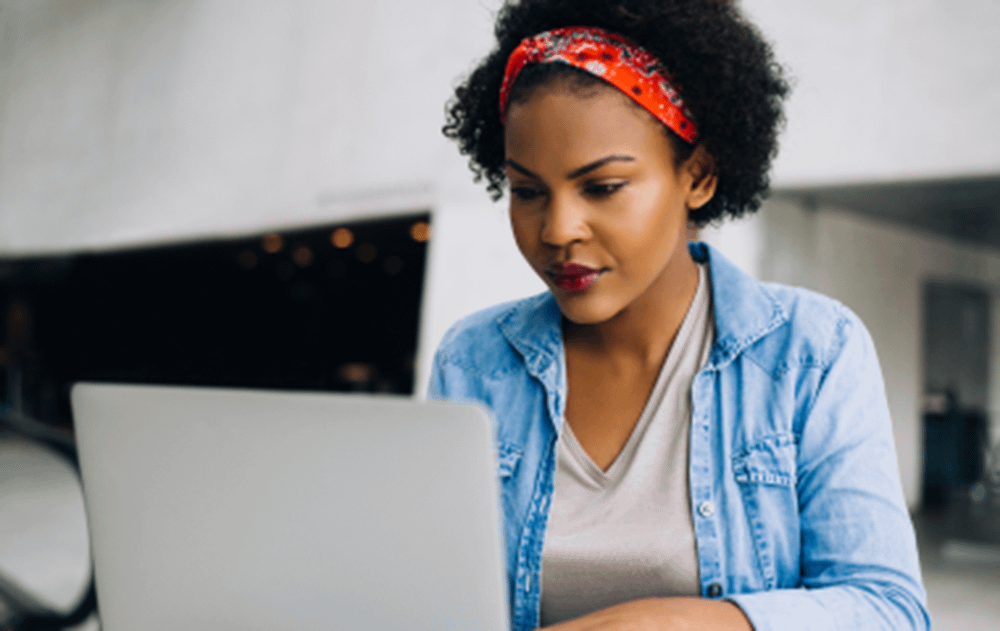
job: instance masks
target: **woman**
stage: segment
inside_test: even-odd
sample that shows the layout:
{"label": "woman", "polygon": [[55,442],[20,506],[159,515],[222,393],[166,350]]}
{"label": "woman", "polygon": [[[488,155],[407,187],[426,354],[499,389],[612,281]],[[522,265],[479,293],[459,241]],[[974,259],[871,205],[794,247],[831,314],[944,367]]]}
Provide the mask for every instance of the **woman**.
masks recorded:
{"label": "woman", "polygon": [[495,414],[513,628],[589,629],[922,629],[928,626],[913,533],[902,498],[882,381],[871,340],[857,317],[835,301],[798,289],[758,283],[703,243],[687,244],[688,227],[756,210],[767,185],[786,86],[766,44],[729,0],[522,0],[499,11],[496,48],[457,90],[444,133],[457,141],[496,199],[509,182],[511,222],[518,247],[550,291],[470,316],[450,329],[436,355],[430,395],[437,398],[480,401]]}

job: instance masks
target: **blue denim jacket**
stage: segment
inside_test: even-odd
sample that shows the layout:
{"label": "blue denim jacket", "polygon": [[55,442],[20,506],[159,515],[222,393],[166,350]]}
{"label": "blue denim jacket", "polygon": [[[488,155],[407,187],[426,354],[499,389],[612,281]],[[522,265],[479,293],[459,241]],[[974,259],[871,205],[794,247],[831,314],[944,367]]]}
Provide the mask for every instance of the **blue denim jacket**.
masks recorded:
{"label": "blue denim jacket", "polygon": [[[689,245],[694,260],[709,262],[715,322],[715,340],[708,361],[692,382],[689,480],[702,595],[736,602],[758,631],[801,629],[928,629],[930,624],[919,572],[914,532],[902,496],[883,382],[873,344],[861,321],[843,305],[808,291],[754,281],[708,245]],[[494,307],[465,318],[450,329],[437,351],[429,394],[432,398],[478,401],[492,411],[495,421],[513,631],[533,630],[539,622],[541,557],[554,482],[556,442],[564,416],[566,382],[559,307],[550,293]]]}

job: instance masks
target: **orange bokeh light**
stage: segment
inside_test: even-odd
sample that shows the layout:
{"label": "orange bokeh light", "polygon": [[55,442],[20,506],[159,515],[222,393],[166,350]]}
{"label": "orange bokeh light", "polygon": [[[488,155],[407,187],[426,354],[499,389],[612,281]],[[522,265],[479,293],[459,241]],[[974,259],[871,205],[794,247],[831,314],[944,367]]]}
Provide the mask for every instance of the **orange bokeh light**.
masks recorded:
{"label": "orange bokeh light", "polygon": [[263,237],[261,241],[261,246],[264,251],[272,254],[280,252],[285,246],[284,238],[280,234],[272,233]]}
{"label": "orange bokeh light", "polygon": [[418,242],[425,242],[430,238],[430,224],[422,220],[411,225],[410,230],[411,238]]}
{"label": "orange bokeh light", "polygon": [[342,249],[349,247],[354,242],[354,236],[351,230],[344,228],[337,228],[331,235],[331,243],[336,247]]}
{"label": "orange bokeh light", "polygon": [[308,266],[314,261],[314,255],[311,249],[307,246],[302,245],[294,250],[292,257],[296,265],[303,268]]}

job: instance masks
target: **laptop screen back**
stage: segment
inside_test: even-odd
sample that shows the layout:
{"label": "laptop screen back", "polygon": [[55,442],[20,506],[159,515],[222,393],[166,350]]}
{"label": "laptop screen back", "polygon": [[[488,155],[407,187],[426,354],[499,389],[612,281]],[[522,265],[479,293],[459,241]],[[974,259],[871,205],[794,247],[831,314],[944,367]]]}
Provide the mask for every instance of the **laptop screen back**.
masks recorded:
{"label": "laptop screen back", "polygon": [[428,629],[504,630],[508,624],[491,420],[477,407],[363,396],[161,387],[78,384],[72,397],[103,628],[108,631],[199,629],[228,630]]}

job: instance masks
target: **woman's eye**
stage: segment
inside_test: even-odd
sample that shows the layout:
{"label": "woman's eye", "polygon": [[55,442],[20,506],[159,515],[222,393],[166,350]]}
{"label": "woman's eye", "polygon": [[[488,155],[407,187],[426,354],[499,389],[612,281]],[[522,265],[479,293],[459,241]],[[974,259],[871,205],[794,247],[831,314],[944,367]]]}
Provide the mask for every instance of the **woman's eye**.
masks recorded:
{"label": "woman's eye", "polygon": [[609,183],[592,183],[585,186],[584,191],[589,195],[600,197],[608,196],[616,192],[626,184],[625,182],[613,182]]}
{"label": "woman's eye", "polygon": [[524,201],[530,201],[540,196],[544,193],[541,189],[527,186],[512,186],[510,190],[512,196]]}

